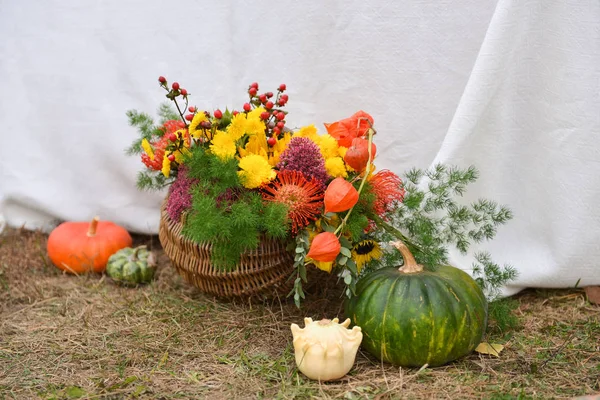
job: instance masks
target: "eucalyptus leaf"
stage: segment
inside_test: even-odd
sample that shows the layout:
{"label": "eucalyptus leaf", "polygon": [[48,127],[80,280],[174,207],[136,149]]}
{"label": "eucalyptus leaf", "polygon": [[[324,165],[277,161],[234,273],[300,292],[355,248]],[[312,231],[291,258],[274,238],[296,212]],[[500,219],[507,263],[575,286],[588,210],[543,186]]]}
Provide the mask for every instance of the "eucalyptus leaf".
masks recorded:
{"label": "eucalyptus leaf", "polygon": [[349,258],[351,257],[351,250],[345,247],[341,247],[340,252],[343,255]]}
{"label": "eucalyptus leaf", "polygon": [[306,269],[305,265],[302,265],[298,267],[298,272],[301,278],[304,282],[307,282],[307,276]]}

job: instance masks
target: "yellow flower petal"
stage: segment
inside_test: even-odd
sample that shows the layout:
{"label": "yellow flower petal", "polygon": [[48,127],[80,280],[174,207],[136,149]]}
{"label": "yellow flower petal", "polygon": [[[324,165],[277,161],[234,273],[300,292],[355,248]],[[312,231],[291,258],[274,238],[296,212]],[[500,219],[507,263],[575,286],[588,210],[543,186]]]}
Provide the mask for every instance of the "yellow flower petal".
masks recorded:
{"label": "yellow flower petal", "polygon": [[301,137],[306,137],[312,139],[316,137],[317,135],[317,129],[313,124],[306,126],[300,128],[294,135],[294,136]]}
{"label": "yellow flower petal", "polygon": [[317,268],[326,272],[331,273],[333,265],[333,261],[331,262],[324,262],[312,260],[311,261]]}
{"label": "yellow flower petal", "polygon": [[261,185],[270,181],[276,177],[276,173],[268,162],[266,157],[255,154],[250,154],[240,159],[239,164],[241,171],[237,171],[244,187],[251,189],[260,187]]}
{"label": "yellow flower petal", "polygon": [[197,139],[203,135],[203,131],[199,126],[202,122],[207,121],[207,118],[204,112],[199,110],[194,116],[188,128],[190,135]]}
{"label": "yellow flower petal", "polygon": [[144,138],[141,143],[141,146],[144,151],[149,157],[153,162],[155,157],[153,149],[148,140]]}
{"label": "yellow flower petal", "polygon": [[211,142],[210,148],[213,153],[222,160],[226,160],[234,157],[236,153],[236,147],[235,142],[231,136],[227,133],[222,131],[217,131]]}
{"label": "yellow flower petal", "polygon": [[319,148],[325,160],[326,159],[339,156],[339,146],[336,139],[328,134],[318,136],[314,140],[319,147]]}
{"label": "yellow flower petal", "polygon": [[231,123],[227,126],[227,131],[235,141],[239,140],[246,132],[246,118],[244,113],[240,113],[232,118]]}
{"label": "yellow flower petal", "polygon": [[170,159],[169,161],[168,156],[169,155],[166,151],[165,154],[163,158],[162,171],[162,172],[165,177],[169,177],[170,173],[171,165]]}
{"label": "yellow flower petal", "polygon": [[245,130],[246,128],[246,133],[250,135],[265,136],[265,128],[266,128],[264,123],[262,120],[254,119],[248,119],[246,122]]}
{"label": "yellow flower petal", "polygon": [[334,178],[339,177],[347,178],[347,174],[346,165],[341,157],[333,157],[325,160],[325,166],[327,173]]}
{"label": "yellow flower petal", "polygon": [[265,108],[261,106],[262,107],[258,107],[247,113],[247,120],[250,120],[255,119],[260,121],[260,115],[267,110]]}

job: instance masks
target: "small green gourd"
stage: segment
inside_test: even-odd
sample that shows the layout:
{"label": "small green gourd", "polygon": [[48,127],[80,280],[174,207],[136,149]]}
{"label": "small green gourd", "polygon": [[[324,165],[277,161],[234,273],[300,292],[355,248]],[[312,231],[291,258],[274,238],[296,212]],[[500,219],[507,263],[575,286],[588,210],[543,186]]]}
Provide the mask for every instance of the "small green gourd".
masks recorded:
{"label": "small green gourd", "polygon": [[154,277],[156,269],[156,258],[153,252],[148,251],[145,245],[134,248],[125,248],[115,253],[109,257],[106,270],[107,275],[113,279],[116,283],[128,286],[134,286],[151,282]]}

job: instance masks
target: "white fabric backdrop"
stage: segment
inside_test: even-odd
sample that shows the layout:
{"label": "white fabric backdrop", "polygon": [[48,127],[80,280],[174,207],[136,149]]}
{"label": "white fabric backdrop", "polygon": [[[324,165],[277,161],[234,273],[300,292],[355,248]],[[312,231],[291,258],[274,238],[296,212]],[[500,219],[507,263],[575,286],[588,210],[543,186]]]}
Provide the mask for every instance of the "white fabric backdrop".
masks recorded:
{"label": "white fabric backdrop", "polygon": [[[474,251],[488,249],[497,260],[515,265],[520,271],[519,280],[506,290],[509,294],[525,287],[568,287],[600,284],[600,210],[597,205],[600,194],[600,1],[531,1],[515,0],[499,2],[462,98],[435,161],[478,166],[482,177],[469,193],[468,199],[485,196],[510,205],[515,215],[514,220],[499,230],[499,234],[493,242],[473,247]],[[454,262],[466,268],[467,259],[454,254]]]}
{"label": "white fabric backdrop", "polygon": [[[238,107],[246,100],[244,90],[251,81],[258,81],[266,90],[284,81],[289,87],[291,123],[297,126],[335,121],[363,108],[375,117],[378,130],[378,166],[401,173],[413,166],[426,167],[437,160],[465,166],[474,162],[482,173],[479,182],[469,193],[470,198],[489,197],[511,206],[516,219],[501,229],[497,239],[481,248],[491,250],[496,260],[514,264],[522,275],[509,291],[528,286],[572,286],[581,277],[581,284],[600,284],[595,260],[600,256],[599,212],[592,206],[600,190],[598,141],[593,139],[600,133],[600,6],[596,0],[445,1],[411,1],[243,2],[111,0],[90,3],[71,0],[52,0],[44,2],[0,0],[0,140],[0,209],[10,225],[48,229],[56,219],[85,220],[97,214],[138,232],[157,233],[158,208],[163,195],[137,192],[134,178],[141,165],[138,158],[124,156],[123,150],[137,134],[127,124],[125,111],[132,108],[152,112],[165,97],[155,81],[160,74],[182,83],[200,108]],[[467,259],[453,256],[458,266],[469,269]]]}

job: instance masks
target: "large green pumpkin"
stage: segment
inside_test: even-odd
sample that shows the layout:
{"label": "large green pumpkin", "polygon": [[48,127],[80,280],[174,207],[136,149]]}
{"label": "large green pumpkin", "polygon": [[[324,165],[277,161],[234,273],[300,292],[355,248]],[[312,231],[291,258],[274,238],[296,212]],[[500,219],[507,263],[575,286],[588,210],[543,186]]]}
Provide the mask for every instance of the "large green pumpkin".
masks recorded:
{"label": "large green pumpkin", "polygon": [[404,367],[440,366],[471,353],[482,340],[487,324],[487,301],[482,291],[475,281],[464,271],[450,266],[440,266],[434,271],[428,271],[418,264],[406,246],[396,241],[396,246],[403,256],[405,264],[400,268],[384,268],[371,273],[358,282],[356,296],[346,302],[346,314],[354,324],[360,326],[364,335],[362,346],[370,353],[381,360]]}
{"label": "large green pumpkin", "polygon": [[152,252],[148,251],[145,246],[140,246],[136,248],[125,248],[117,252],[109,257],[106,269],[107,275],[113,279],[116,283],[128,286],[135,286],[139,284],[148,283],[152,281],[156,270],[156,262],[155,257]]}

